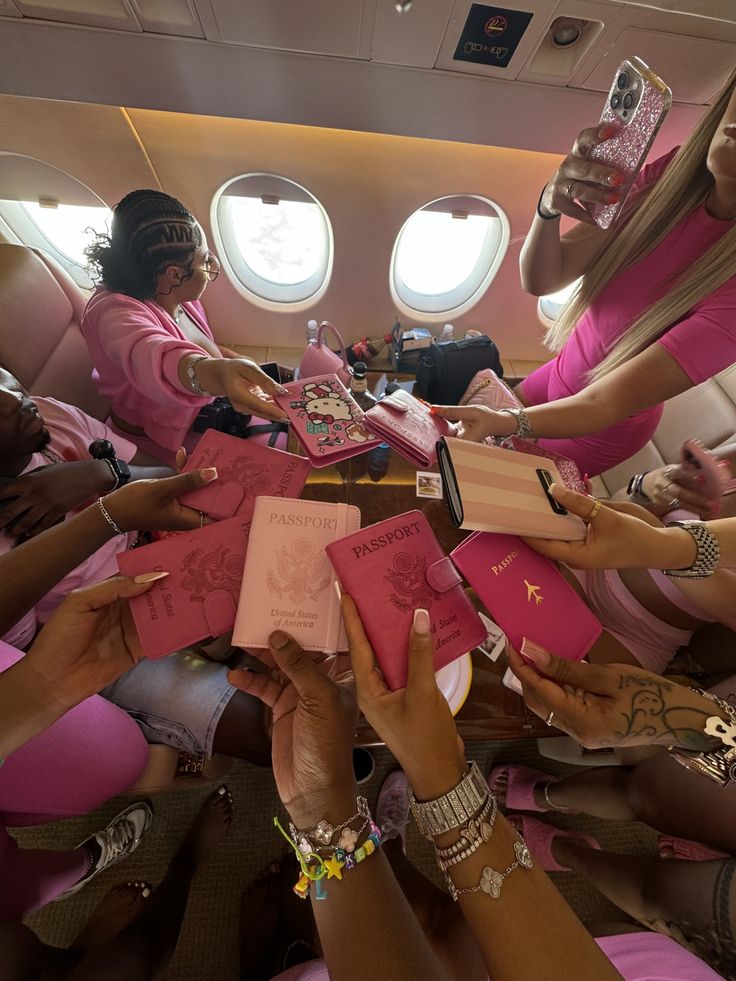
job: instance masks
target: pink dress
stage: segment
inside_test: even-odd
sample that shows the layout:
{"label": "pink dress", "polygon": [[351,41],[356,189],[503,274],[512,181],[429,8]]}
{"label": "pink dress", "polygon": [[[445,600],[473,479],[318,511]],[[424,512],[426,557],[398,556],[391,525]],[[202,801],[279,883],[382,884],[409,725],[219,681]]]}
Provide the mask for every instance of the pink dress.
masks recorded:
{"label": "pink dress", "polygon": [[[185,336],[174,319],[155,302],[138,300],[123,294],[100,288],[91,297],[82,316],[81,328],[94,365],[93,378],[102,397],[110,403],[112,412],[125,422],[144,429],[149,439],[146,443],[136,436],[130,436],[141,448],[168,463],[183,443],[200,408],[212,400],[208,397],[198,397],[184,387],[178,377],[178,363],[186,354],[207,354]],[[194,301],[182,304],[187,314],[209,339],[214,340],[201,303]]]}
{"label": "pink dress", "polygon": [[[51,464],[56,455],[67,463],[90,459],[88,449],[90,443],[97,439],[108,439],[113,445],[119,458],[130,463],[136,452],[136,446],[112,432],[107,426],[75,407],[53,399],[33,397],[52,439],[46,448],[47,457],[42,452],[34,453],[23,473]],[[66,595],[72,590],[118,574],[116,555],[128,547],[130,536],[112,538],[51,589],[36,607],[15,624],[2,639],[13,647],[24,649],[33,639],[38,624],[43,624]],[[0,556],[15,546],[15,539],[0,531]]]}
{"label": "pink dress", "polygon": [[[574,395],[587,386],[587,372],[597,365],[629,326],[649,307],[666,293],[672,280],[685,270],[732,227],[732,222],[713,219],[702,205],[685,217],[646,258],[617,275],[605,288],[581,318],[563,349],[555,358],[532,373],[522,384],[523,397],[532,406]],[[667,330],[657,341],[680,366],[695,386],[736,362],[736,280],[735,276],[696,305],[688,315]],[[574,459],[581,471],[596,475],[627,459],[643,447],[653,434],[661,417],[664,405],[658,404],[599,432],[568,439],[540,439],[539,443]],[[675,154],[675,149],[644,169],[636,184],[645,187],[658,180]]]}

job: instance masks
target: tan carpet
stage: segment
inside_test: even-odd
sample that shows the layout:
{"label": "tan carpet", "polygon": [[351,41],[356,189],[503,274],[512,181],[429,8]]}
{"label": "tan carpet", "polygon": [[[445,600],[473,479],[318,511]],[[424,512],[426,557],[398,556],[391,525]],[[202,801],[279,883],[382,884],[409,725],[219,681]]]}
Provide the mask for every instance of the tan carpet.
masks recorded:
{"label": "tan carpet", "polygon": [[[245,886],[271,859],[284,853],[271,818],[280,811],[271,772],[236,762],[227,780],[236,802],[236,819],[227,839],[208,860],[195,880],[177,954],[162,978],[170,981],[237,981],[238,977],[238,916],[240,896]],[[144,878],[156,884],[163,875],[169,858],[180,841],[204,794],[200,792],[180,792],[154,797],[155,821],[147,837],[134,856],[101,876],[70,900],[44,909],[31,918],[30,925],[49,943],[64,945],[71,940],[101,896],[115,883]],[[654,854],[654,834],[644,826],[561,816],[554,823],[596,833],[604,848],[629,853]],[[38,847],[70,847],[107,822],[122,805],[113,801],[91,816],[16,833],[21,844]],[[538,757],[535,742],[475,744],[472,754],[486,773],[493,761],[515,761],[560,774],[579,770]],[[583,920],[616,919],[615,909],[576,874],[555,875],[555,882]],[[421,870],[439,882],[429,847],[410,826],[409,854]],[[383,777],[395,764],[386,749],[375,750],[378,770],[365,789],[372,805]]]}

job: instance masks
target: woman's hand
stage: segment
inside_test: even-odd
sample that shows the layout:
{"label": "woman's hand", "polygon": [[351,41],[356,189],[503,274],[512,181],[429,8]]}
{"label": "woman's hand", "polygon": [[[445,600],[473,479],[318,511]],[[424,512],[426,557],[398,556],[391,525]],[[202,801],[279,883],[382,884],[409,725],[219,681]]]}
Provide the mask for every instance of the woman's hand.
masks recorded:
{"label": "woman's hand", "polygon": [[415,611],[414,623],[406,640],[398,636],[397,643],[409,645],[408,679],[406,688],[394,691],[388,689],[375,663],[374,655],[355,605],[349,596],[343,595],[342,610],[350,648],[359,706],[369,723],[401,764],[417,797],[426,800],[441,796],[459,783],[466,769],[463,744],[459,737],[448,703],[437,687],[433,664],[433,649],[428,613],[423,610]]}
{"label": "woman's hand", "polygon": [[[199,511],[180,504],[178,497],[218,479],[218,474],[214,467],[165,478],[135,481],[107,495],[104,502],[106,508],[117,525],[124,531],[162,531],[191,530],[201,526],[203,519]],[[210,523],[208,518],[203,523]]]}
{"label": "woman's hand", "polygon": [[718,706],[695,691],[631,664],[613,664],[597,665],[560,659],[525,640],[522,649],[523,656],[534,662],[531,666],[512,648],[508,653],[511,669],[521,683],[526,704],[538,717],[547,720],[553,712],[552,724],[566,732],[586,748],[650,745],[676,745],[693,751],[706,751],[718,743],[703,731],[707,718],[723,714]]}
{"label": "woman's hand", "polygon": [[487,436],[510,436],[517,430],[517,420],[508,412],[493,410],[484,406],[451,406],[431,405],[432,414],[437,415],[449,421],[460,423],[456,434],[459,438],[475,442],[482,442]]}
{"label": "woman's hand", "polygon": [[352,756],[357,718],[357,708],[352,694],[327,679],[292,637],[276,630],[269,639],[270,654],[281,676],[234,670],[227,675],[231,684],[261,700],[273,713],[272,752],[274,775],[280,797],[296,827],[303,830],[313,827],[323,818],[338,824],[354,814],[357,791],[352,765]]}
{"label": "woman's hand", "polygon": [[288,417],[284,411],[269,398],[275,394],[285,394],[283,387],[265,374],[255,362],[248,358],[209,359],[198,362],[196,369],[198,380],[204,390],[226,395],[235,409],[241,413],[257,415],[278,421],[286,421]]}
{"label": "woman's hand", "polygon": [[[642,519],[626,512],[631,505],[622,511],[620,504],[609,505],[601,501],[602,506],[588,525],[585,541],[566,542],[527,538],[523,539],[539,553],[574,568],[675,568],[686,568],[696,560],[696,547],[692,538],[684,529],[657,527]],[[553,497],[571,513],[587,521],[595,504],[593,499],[554,483],[550,488]]]}
{"label": "woman's hand", "polygon": [[588,156],[594,147],[614,137],[618,131],[611,123],[585,129],[579,135],[571,151],[565,158],[543,192],[540,203],[541,210],[551,215],[564,214],[586,224],[595,225],[594,221],[585,209],[576,203],[577,200],[593,203],[613,204],[620,200],[620,194],[617,190],[625,181],[625,176],[613,168],[589,161]]}
{"label": "woman's hand", "polygon": [[720,510],[720,505],[704,497],[700,489],[698,474],[679,465],[668,465],[648,472],[642,481],[641,490],[652,502],[652,510],[659,514],[665,514],[675,508],[684,508],[698,513],[705,521],[716,517]]}
{"label": "woman's hand", "polygon": [[115,577],[93,586],[71,592],[58,607],[37,637],[23,661],[32,668],[40,687],[65,711],[106,687],[132,667],[143,657],[127,599],[143,594],[155,580],[139,576],[136,580],[125,577]]}

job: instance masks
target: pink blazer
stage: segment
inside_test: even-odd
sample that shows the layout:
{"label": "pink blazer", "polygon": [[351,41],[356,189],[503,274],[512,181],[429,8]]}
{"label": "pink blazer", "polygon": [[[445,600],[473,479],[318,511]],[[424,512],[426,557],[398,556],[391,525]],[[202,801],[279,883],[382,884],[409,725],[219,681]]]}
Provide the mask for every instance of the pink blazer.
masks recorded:
{"label": "pink blazer", "polygon": [[[212,400],[194,395],[183,386],[178,377],[178,365],[182,357],[191,353],[207,353],[186,338],[173,318],[153,301],[143,301],[99,287],[88,302],[81,320],[81,329],[94,364],[93,379],[100,393],[110,404],[113,412],[124,421],[144,429],[151,440],[173,453],[180,447],[201,407]],[[208,338],[214,339],[201,303],[194,301],[183,304],[187,313]]]}

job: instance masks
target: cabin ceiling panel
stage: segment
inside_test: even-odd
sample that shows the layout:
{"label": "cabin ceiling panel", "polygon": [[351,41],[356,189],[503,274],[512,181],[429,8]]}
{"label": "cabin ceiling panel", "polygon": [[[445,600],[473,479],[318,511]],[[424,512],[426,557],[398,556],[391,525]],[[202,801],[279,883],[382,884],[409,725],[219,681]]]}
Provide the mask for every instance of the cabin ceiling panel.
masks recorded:
{"label": "cabin ceiling panel", "polygon": [[94,5],[85,0],[15,0],[19,10],[26,17],[65,22],[96,27],[141,32],[142,28],[126,0],[95,0]]}
{"label": "cabin ceiling panel", "polygon": [[453,7],[453,0],[437,0],[413,3],[410,10],[400,14],[393,2],[383,0],[378,4],[373,35],[371,58],[376,62],[425,68],[432,68],[435,64]]}
{"label": "cabin ceiling panel", "polygon": [[128,0],[143,29],[142,30],[179,36],[204,37],[205,35],[193,0]]}
{"label": "cabin ceiling panel", "polygon": [[23,154],[46,162],[76,178],[92,190],[108,205],[112,205],[133,187],[157,186],[156,178],[121,109],[114,107],[59,102],[0,95],[0,150]]}
{"label": "cabin ceiling panel", "polygon": [[11,0],[0,0],[0,16],[5,17],[23,17],[20,11]]}
{"label": "cabin ceiling panel", "polygon": [[375,0],[320,0],[310,3],[299,0],[247,0],[206,0],[207,7],[211,9],[217,25],[217,39],[226,43],[323,54],[345,57],[359,57],[361,53],[361,31],[372,31]]}

